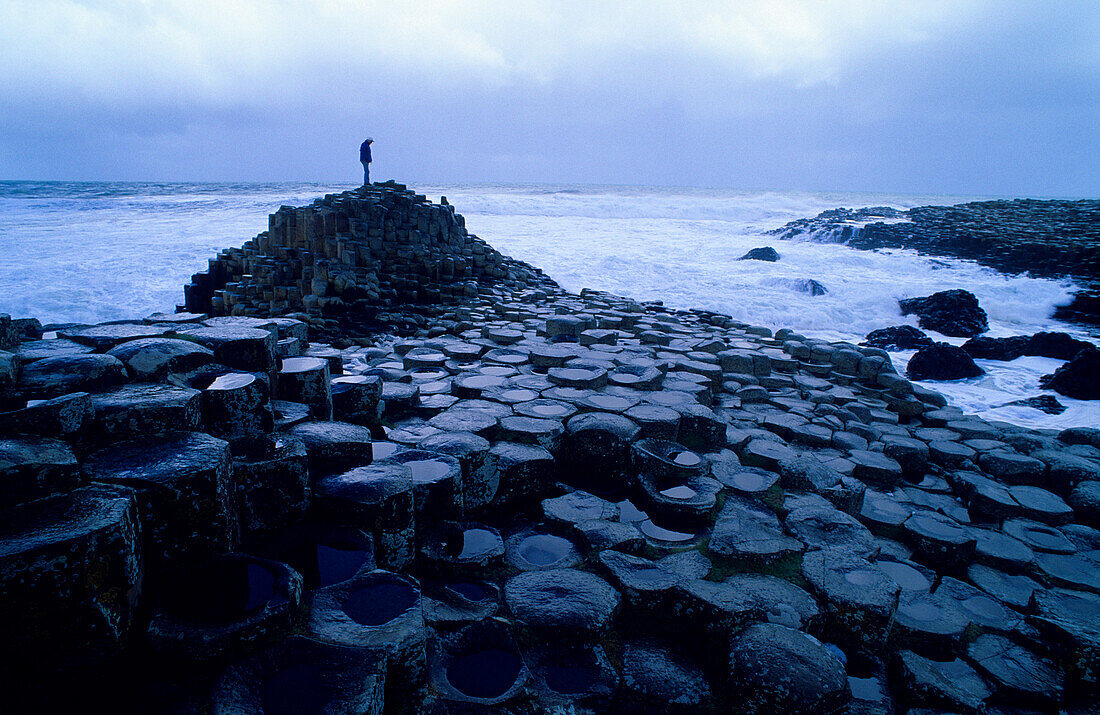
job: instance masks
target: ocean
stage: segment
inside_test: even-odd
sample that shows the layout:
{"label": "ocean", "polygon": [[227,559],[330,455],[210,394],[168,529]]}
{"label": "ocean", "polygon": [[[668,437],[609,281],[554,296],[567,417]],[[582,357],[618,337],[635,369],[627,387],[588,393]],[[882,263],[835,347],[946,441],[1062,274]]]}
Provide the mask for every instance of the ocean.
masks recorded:
{"label": "ocean", "polygon": [[[649,187],[527,185],[411,185],[434,201],[445,195],[466,218],[467,228],[502,252],[540,267],[567,289],[593,288],[645,300],[661,300],[670,307],[711,309],[752,324],[792,329],[809,336],[858,342],[872,329],[917,322],[900,314],[896,300],[955,287],[973,292],[989,315],[992,338],[1058,329],[1097,343],[1096,334],[1049,318],[1055,305],[1067,302],[1075,286],[1069,281],[1003,275],[970,261],[927,257],[908,250],[859,251],[815,236],[786,242],[764,232],[835,207],[946,205],[990,197],[767,191]],[[132,183],[0,182],[0,312],[43,321],[88,323],[141,317],[182,303],[182,286],[221,248],[238,246],[266,228],[268,215],[282,205],[300,205],[352,186],[315,183]],[[1100,405],[1056,396],[1068,409],[1059,416],[1005,403],[1042,393],[1037,380],[1063,363],[1049,358],[1022,358],[1009,363],[979,360],[987,375],[963,381],[927,383],[967,413],[1041,429],[1100,424]],[[737,261],[747,250],[772,245],[781,255],[779,262]],[[827,294],[814,296],[804,290],[811,278],[826,287]],[[901,373],[911,353],[896,353],[893,360]]]}

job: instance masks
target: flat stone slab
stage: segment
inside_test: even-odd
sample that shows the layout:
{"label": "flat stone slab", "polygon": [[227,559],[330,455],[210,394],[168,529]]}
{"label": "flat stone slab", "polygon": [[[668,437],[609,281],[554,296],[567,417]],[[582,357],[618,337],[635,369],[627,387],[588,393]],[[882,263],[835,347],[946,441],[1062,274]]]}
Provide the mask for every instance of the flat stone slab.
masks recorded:
{"label": "flat stone slab", "polygon": [[73,330],[64,330],[58,331],[59,337],[89,346],[98,351],[105,351],[119,344],[132,340],[162,336],[174,328],[167,326],[161,326],[136,323],[122,323],[120,324],[101,324]]}
{"label": "flat stone slab", "polygon": [[729,559],[746,560],[766,563],[804,550],[803,542],[784,533],[775,514],[765,507],[747,500],[730,496],[718,517],[713,529],[708,549],[714,555]]}
{"label": "flat stone slab", "polygon": [[158,384],[129,384],[107,392],[96,393],[91,396],[91,403],[94,415],[93,427],[104,435],[115,439],[174,431],[190,431],[199,429],[202,420],[201,405],[201,392],[190,388]]}
{"label": "flat stone slab", "polygon": [[44,358],[30,363],[23,367],[17,389],[29,398],[52,398],[75,392],[92,392],[108,388],[125,382],[128,378],[125,365],[114,356],[105,354],[85,354]]}
{"label": "flat stone slab", "polygon": [[508,607],[518,620],[533,629],[557,631],[558,637],[567,637],[571,634],[598,634],[606,631],[619,606],[620,596],[607,582],[592,574],[571,569],[553,569],[544,571],[528,572],[514,577],[505,584],[505,596]]}
{"label": "flat stone slab", "polygon": [[213,351],[208,348],[191,341],[166,337],[149,337],[125,342],[110,349],[107,353],[121,360],[126,366],[132,378],[136,380],[148,380],[161,379],[171,372],[188,372],[214,361]]}

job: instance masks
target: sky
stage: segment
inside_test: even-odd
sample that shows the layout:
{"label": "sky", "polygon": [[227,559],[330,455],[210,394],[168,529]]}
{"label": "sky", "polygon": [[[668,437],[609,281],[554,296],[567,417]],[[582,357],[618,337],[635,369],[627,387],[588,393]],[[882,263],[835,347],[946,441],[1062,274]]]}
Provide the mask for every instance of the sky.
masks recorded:
{"label": "sky", "polygon": [[1100,2],[988,0],[739,0],[464,1],[278,0],[0,0],[0,180],[271,181],[353,181],[361,176],[357,147],[368,134],[375,139],[372,176],[414,183],[518,182],[696,186],[760,189],[865,191],[1018,196],[1100,196]]}

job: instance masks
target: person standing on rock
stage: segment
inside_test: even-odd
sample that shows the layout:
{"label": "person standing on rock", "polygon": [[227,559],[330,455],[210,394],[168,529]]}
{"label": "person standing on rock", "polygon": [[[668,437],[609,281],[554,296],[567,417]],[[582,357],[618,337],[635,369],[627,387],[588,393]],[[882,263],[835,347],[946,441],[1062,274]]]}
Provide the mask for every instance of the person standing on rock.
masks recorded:
{"label": "person standing on rock", "polygon": [[360,150],[360,158],[364,172],[364,186],[370,184],[369,171],[369,165],[372,160],[370,146],[373,142],[373,139],[368,137],[361,145]]}

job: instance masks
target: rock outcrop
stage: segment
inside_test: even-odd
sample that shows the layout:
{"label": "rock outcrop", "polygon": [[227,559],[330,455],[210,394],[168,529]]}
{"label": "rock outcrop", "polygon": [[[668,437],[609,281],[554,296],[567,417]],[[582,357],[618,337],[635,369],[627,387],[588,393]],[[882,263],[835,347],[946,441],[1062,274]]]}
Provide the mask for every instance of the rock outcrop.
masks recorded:
{"label": "rock outcrop", "polygon": [[920,327],[954,337],[973,337],[988,330],[987,316],[972,293],[959,289],[939,292],[925,297],[903,299],[898,302],[903,315],[914,313],[918,316]]}

